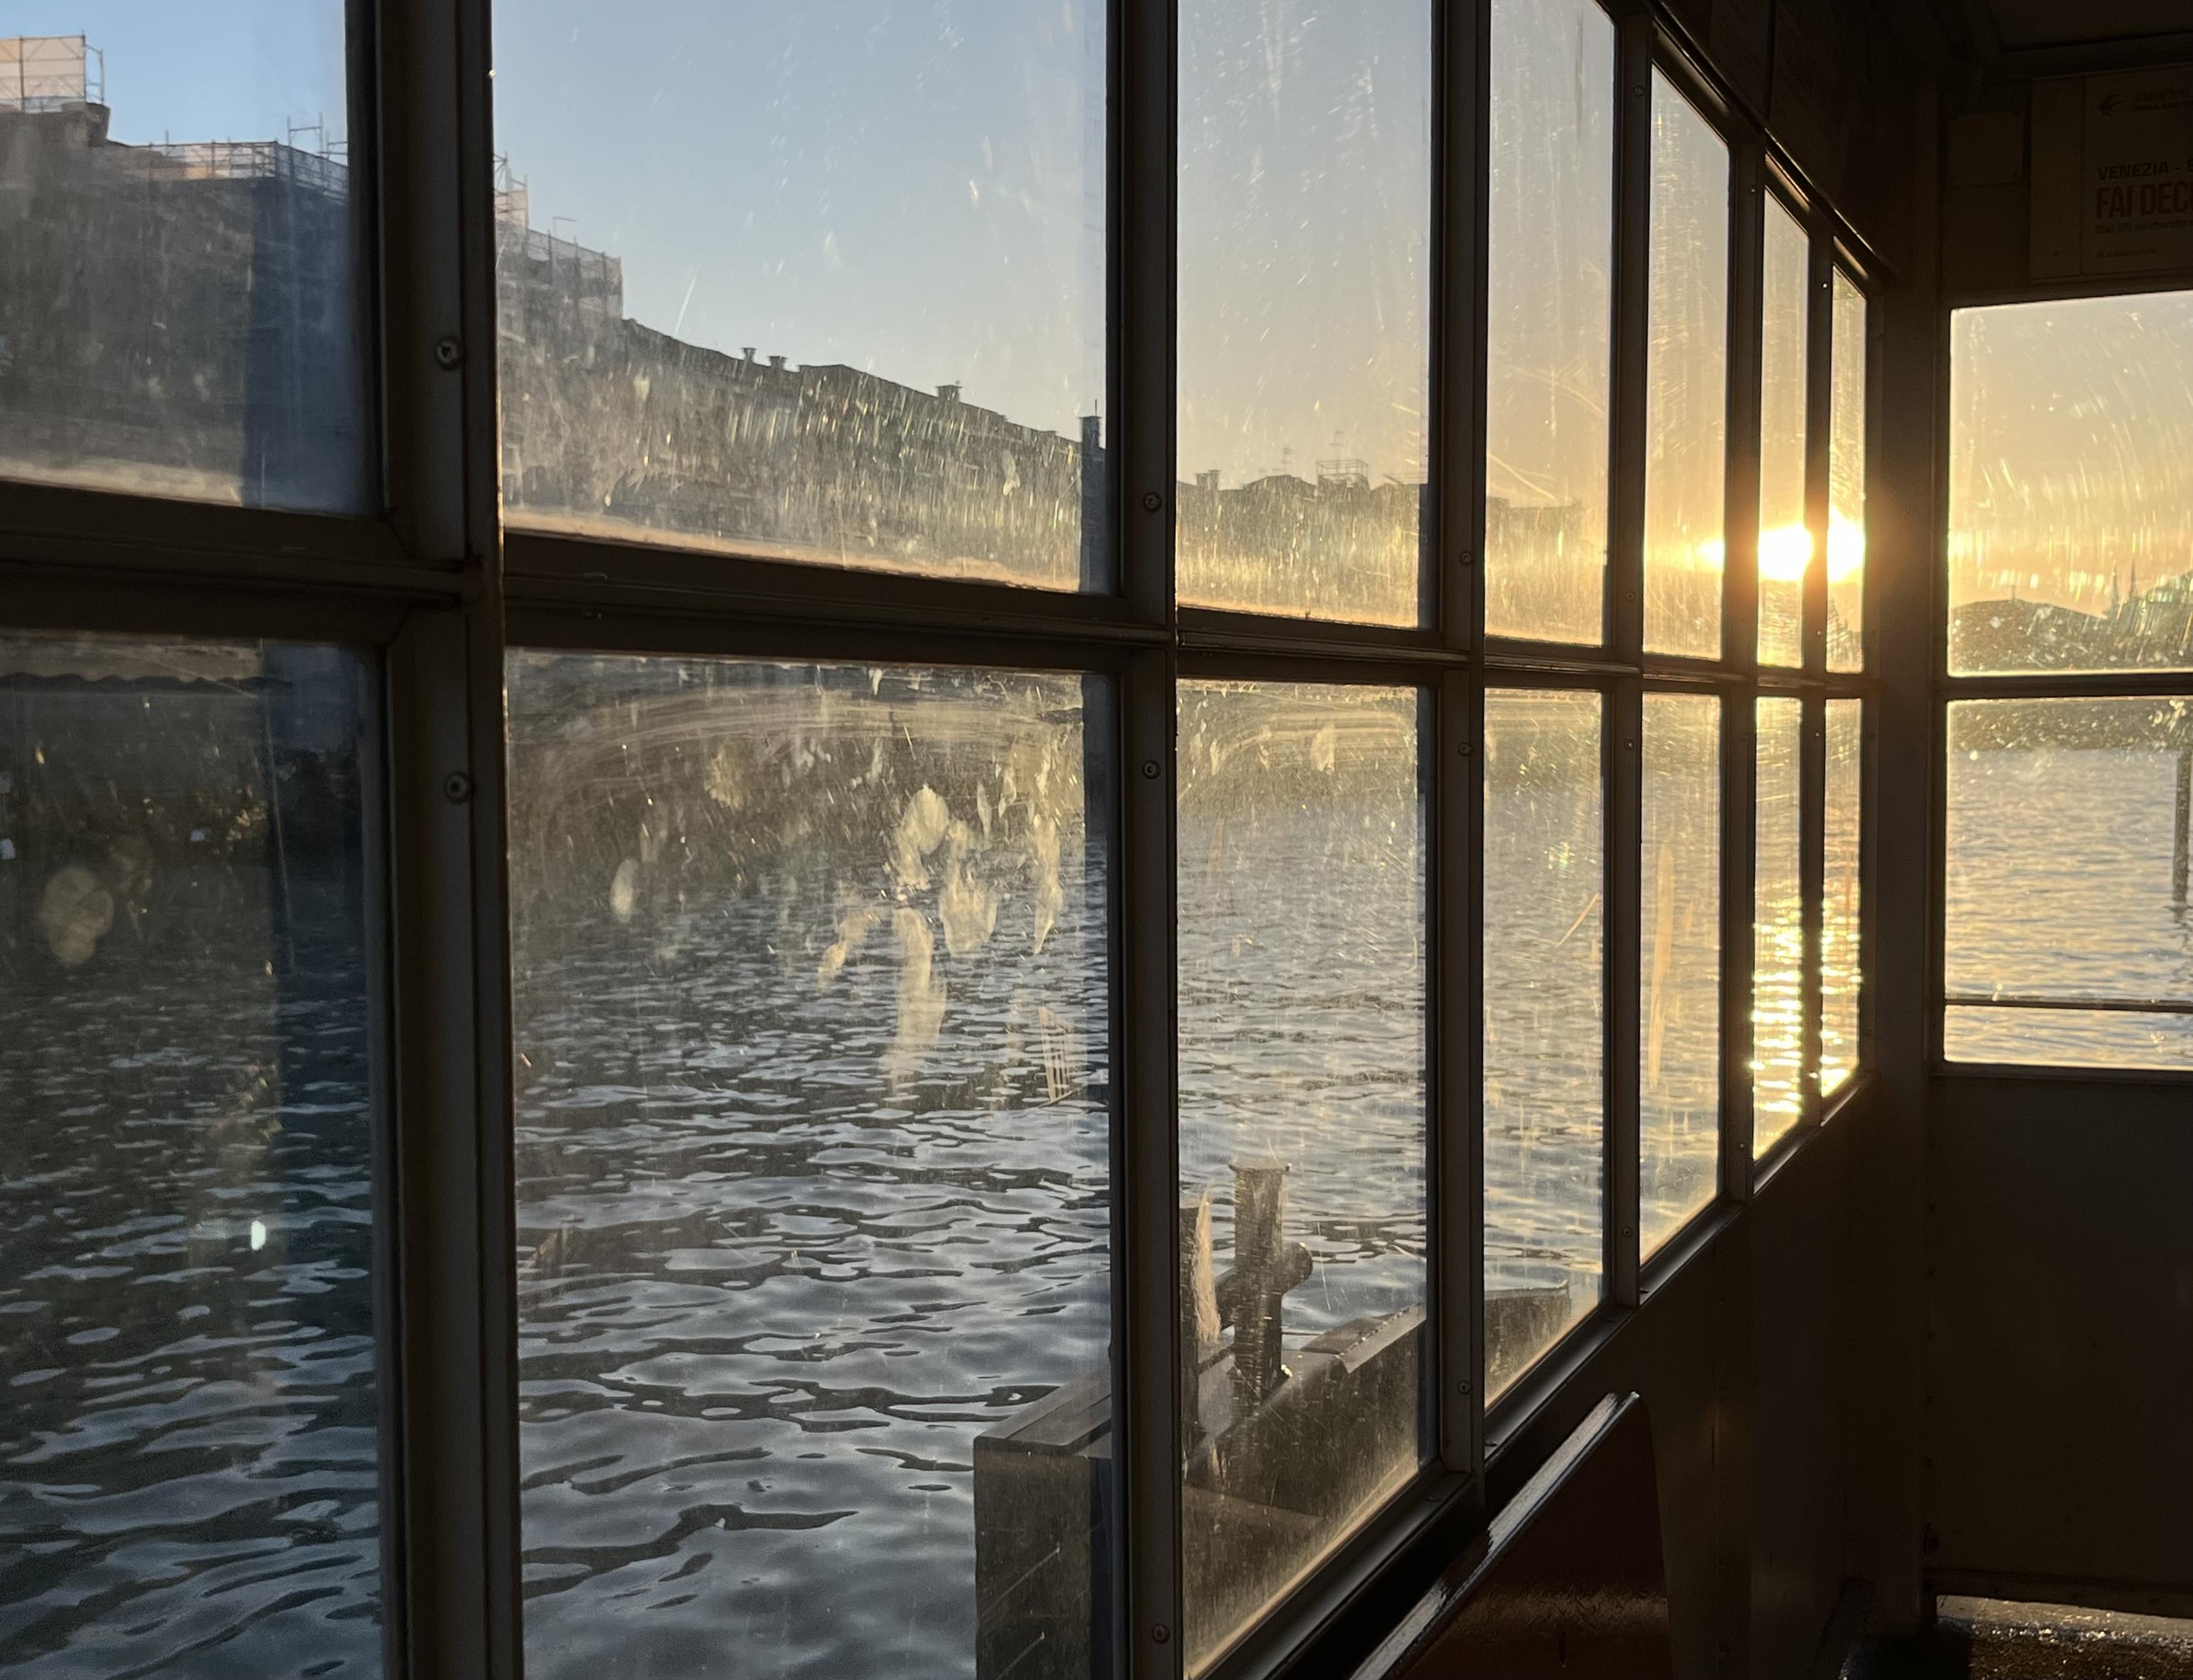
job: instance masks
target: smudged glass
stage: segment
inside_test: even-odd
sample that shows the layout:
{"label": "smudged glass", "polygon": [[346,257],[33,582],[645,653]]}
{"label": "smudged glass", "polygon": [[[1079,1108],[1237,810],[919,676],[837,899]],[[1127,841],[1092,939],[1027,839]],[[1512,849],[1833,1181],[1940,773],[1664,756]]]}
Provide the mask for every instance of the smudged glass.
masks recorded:
{"label": "smudged glass", "polygon": [[1648,652],[1709,659],[1721,656],[1725,509],[1729,165],[1728,147],[1699,112],[1656,69],[1652,83],[1652,147],[1647,355],[1644,642]]}
{"label": "smudged glass", "polygon": [[1824,799],[1824,891],[1820,947],[1822,1010],[1819,1087],[1823,1095],[1832,1093],[1855,1073],[1859,1064],[1860,1037],[1864,701],[1855,699],[1829,699],[1825,703],[1826,742]]}
{"label": "smudged glass", "polygon": [[1802,703],[1795,698],[1762,697],[1756,701],[1755,834],[1755,837],[1753,1019],[1754,1154],[1762,1155],[1802,1117],[1805,1100],[1804,911],[1801,871],[1801,798]]}
{"label": "smudged glass", "polygon": [[1292,616],[1413,626],[1422,614],[1420,532],[1427,476],[1433,7],[1424,0],[1188,0],[1178,8],[1179,72],[1177,587],[1182,603]]}
{"label": "smudged glass", "polygon": [[1957,673],[2193,668],[2193,291],[1958,310],[1951,317],[1949,666]]}
{"label": "smudged glass", "polygon": [[1810,249],[1805,230],[1771,194],[1765,199],[1759,512],[1757,546],[1759,663],[1791,668],[1802,665],[1805,587],[1814,546],[1807,510],[1807,378]]}
{"label": "smudged glass", "polygon": [[[1960,1060],[2179,1067],[2193,1063],[2193,1043],[2180,1019],[2139,1013],[2140,1003],[2193,1003],[2193,931],[2187,905],[2189,828],[2193,830],[2193,701],[2162,697],[1966,701],[1949,706],[1944,948],[1950,1054]],[[2115,1004],[2113,1009],[2007,1008],[2017,998],[2047,1004]]]}
{"label": "smudged glass", "polygon": [[1640,936],[1641,1252],[1648,1256],[1717,1193],[1721,1079],[1721,701],[1712,696],[1647,693],[1643,700],[1642,818]]}
{"label": "smudged glass", "polygon": [[349,144],[346,7],[341,0],[301,0],[287,6],[107,7],[105,31],[0,40],[0,477],[243,506],[364,513],[375,503],[359,202]]}
{"label": "smudged glass", "polygon": [[1595,693],[1493,690],[1486,696],[1484,932],[1485,1347],[1486,1399],[1495,1398],[1604,1295],[1604,809],[1601,700]]}
{"label": "smudged glass", "polygon": [[1179,1071],[1182,1359],[1196,1374],[1182,1416],[1187,1662],[1199,1671],[1415,1472],[1421,1462],[1419,1370],[1426,1298],[1425,819],[1419,765],[1421,696],[1415,689],[1273,683],[1183,683],[1179,694]]}
{"label": "smudged glass", "polygon": [[1487,279],[1486,505],[1484,559],[1487,634],[1594,645],[1604,640],[1612,309],[1614,24],[1595,0],[1497,0],[1492,8]]}
{"label": "smudged glass", "polygon": [[328,646],[0,635],[0,1667],[26,1680],[153,1674],[379,1676],[383,1655],[374,1226],[378,1089],[368,950],[379,921],[365,867],[374,684],[364,661]]}
{"label": "smudged glass", "polygon": [[1858,672],[1864,668],[1864,605],[1867,517],[1868,306],[1866,298],[1840,269],[1833,279],[1828,563],[1827,666],[1832,672]]}
{"label": "smudged glass", "polygon": [[641,26],[617,9],[501,6],[495,31],[496,249],[504,506],[512,525],[756,556],[1068,590],[1107,588],[1107,8],[1091,0],[975,0],[900,8],[869,0],[802,0],[802,4],[682,8],[677,28]]}
{"label": "smudged glass", "polygon": [[519,653],[509,663],[523,1533],[527,1672],[539,1677],[720,1672],[768,1677],[994,1674],[1033,1646],[1084,1671],[1111,1614],[1109,1062],[1105,862],[1110,805],[1105,686],[1073,676]]}

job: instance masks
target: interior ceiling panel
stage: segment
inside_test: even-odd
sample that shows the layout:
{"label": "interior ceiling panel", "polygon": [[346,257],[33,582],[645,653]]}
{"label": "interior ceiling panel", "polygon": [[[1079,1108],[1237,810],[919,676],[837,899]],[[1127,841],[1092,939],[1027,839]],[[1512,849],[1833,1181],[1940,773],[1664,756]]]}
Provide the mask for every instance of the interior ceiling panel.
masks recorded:
{"label": "interior ceiling panel", "polygon": [[2003,46],[2011,49],[2068,45],[2179,32],[2193,26],[2193,0],[1987,0]]}

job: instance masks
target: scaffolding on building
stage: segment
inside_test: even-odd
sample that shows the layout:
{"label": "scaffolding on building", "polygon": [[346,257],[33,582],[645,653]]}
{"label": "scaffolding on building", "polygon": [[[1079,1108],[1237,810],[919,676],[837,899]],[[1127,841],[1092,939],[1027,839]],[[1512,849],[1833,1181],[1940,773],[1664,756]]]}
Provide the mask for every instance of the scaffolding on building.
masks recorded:
{"label": "scaffolding on building", "polygon": [[105,104],[103,53],[89,45],[85,36],[0,37],[0,108],[27,112],[60,111],[73,106]]}

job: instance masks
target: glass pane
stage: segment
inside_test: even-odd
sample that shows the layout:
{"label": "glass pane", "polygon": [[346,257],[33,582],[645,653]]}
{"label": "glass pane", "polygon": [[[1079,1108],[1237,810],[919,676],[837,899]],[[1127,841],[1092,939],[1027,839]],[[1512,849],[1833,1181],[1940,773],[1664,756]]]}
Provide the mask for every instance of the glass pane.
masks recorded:
{"label": "glass pane", "polygon": [[1182,1354],[1199,1374],[1183,1419],[1187,1663],[1200,1671],[1419,1467],[1419,1354],[1426,1301],[1425,839],[1417,690],[1300,684],[1184,683],[1180,690],[1178,999]]}
{"label": "glass pane", "polygon": [[1656,70],[1652,80],[1652,157],[1649,271],[1644,634],[1648,652],[1704,658],[1721,656],[1725,506],[1729,163],[1727,146],[1684,97]]}
{"label": "glass pane", "polygon": [[2175,1071],[2193,1069],[2193,1015],[2013,1008],[1952,1007],[1946,1011],[1944,1055],[1952,1061],[2076,1066],[2156,1068]]}
{"label": "glass pane", "polygon": [[1810,252],[1807,234],[1795,220],[1770,194],[1766,202],[1762,309],[1761,398],[1758,553],[1758,660],[1762,666],[1801,666],[1805,580],[1812,557],[1812,537],[1807,519],[1807,438],[1809,274]]}
{"label": "glass pane", "polygon": [[1831,699],[1825,702],[1826,740],[1824,800],[1824,894],[1820,946],[1822,1009],[1820,1089],[1824,1095],[1838,1089],[1858,1067],[1861,969],[1862,754],[1864,702],[1855,699]]}
{"label": "glass pane", "polygon": [[1486,697],[1485,1020],[1485,1346],[1486,1398],[1495,1397],[1601,1298],[1603,1291],[1604,1016],[1603,791],[1600,697],[1593,693],[1494,691]]}
{"label": "glass pane", "polygon": [[1866,535],[1868,359],[1867,304],[1864,294],[1838,270],[1833,282],[1828,586],[1827,660],[1831,671],[1858,671],[1864,669],[1864,579]]}
{"label": "glass pane", "polygon": [[[2193,700],[2159,698],[1963,701],[1949,706],[1945,962],[1946,991],[1951,999],[2193,1004],[2193,927],[2187,916],[2189,819],[2193,819]],[[1967,1018],[1950,1037],[1950,1054],[2007,1060],[2090,1062],[2119,1057],[2133,1065],[2182,1066],[2189,1041],[2178,1024],[2126,1014],[2084,1014],[2056,1009],[1951,1011]]]}
{"label": "glass pane", "polygon": [[1641,886],[1641,1243],[1647,1255],[1714,1199],[1717,1191],[1721,1079],[1721,702],[1715,697],[1650,693],[1644,697]]}
{"label": "glass pane", "polygon": [[1761,1156],[1799,1120],[1804,1107],[1804,917],[1801,849],[1801,701],[1793,698],[1762,697],[1756,703],[1754,1032],[1754,1153]]}
{"label": "glass pane", "polygon": [[1179,11],[1177,591],[1182,603],[1272,614],[1409,625],[1420,617],[1419,529],[1427,471],[1432,6],[1424,0],[1378,0],[1321,8],[1305,0],[1185,0]]}
{"label": "glass pane", "polygon": [[1489,207],[1486,578],[1487,633],[1597,645],[1602,640],[1606,551],[1613,165],[1612,114],[1614,26],[1595,0],[1496,0],[1492,9]]}
{"label": "glass pane", "polygon": [[1952,315],[1949,660],[1953,672],[2193,667],[2193,291],[1968,309]]}
{"label": "glass pane", "polygon": [[504,4],[495,32],[498,274],[504,505],[512,523],[810,561],[1066,589],[1104,586],[1107,9],[1089,0],[892,7],[867,0],[650,12]]}
{"label": "glass pane", "polygon": [[1110,1471],[1106,690],[1074,677],[520,654],[509,666],[525,1657],[530,1676],[966,1676],[996,1673],[1035,1644],[1085,1673],[1109,1622]]}
{"label": "glass pane", "polygon": [[381,1675],[382,1644],[374,1260],[376,1087],[369,995],[364,752],[373,687],[363,662],[329,647],[0,635],[0,1667],[20,1677]]}
{"label": "glass pane", "polygon": [[5,231],[0,233],[0,477],[249,506],[363,512],[370,496],[356,207],[351,199],[344,0],[296,0],[287,5],[146,6],[131,0],[35,0],[9,8],[10,26],[71,31],[0,38],[0,169],[5,174]]}

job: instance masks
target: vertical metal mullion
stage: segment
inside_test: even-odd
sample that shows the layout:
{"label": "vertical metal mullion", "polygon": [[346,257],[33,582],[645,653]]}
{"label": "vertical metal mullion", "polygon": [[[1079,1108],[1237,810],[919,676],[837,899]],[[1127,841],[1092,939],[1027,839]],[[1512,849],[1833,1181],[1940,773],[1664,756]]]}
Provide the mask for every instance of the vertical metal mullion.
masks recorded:
{"label": "vertical metal mullion", "polygon": [[1483,1172],[1481,984],[1482,684],[1472,672],[1456,669],[1440,680],[1431,750],[1434,757],[1433,854],[1436,863],[1433,1037],[1433,1206],[1429,1209],[1436,1260],[1434,1277],[1439,1391],[1437,1454],[1446,1467],[1482,1480],[1482,1403]]}
{"label": "vertical metal mullion", "polygon": [[1649,14],[1623,19],[1618,46],[1618,134],[1616,150],[1616,204],[1610,496],[1610,649],[1618,660],[1635,662],[1641,658],[1644,618],[1643,543],[1647,417],[1654,25]]}
{"label": "vertical metal mullion", "polygon": [[1490,6],[1440,7],[1434,13],[1440,123],[1439,186],[1434,199],[1434,353],[1432,448],[1439,474],[1435,566],[1437,626],[1445,646],[1460,650],[1480,644],[1483,619],[1486,485],[1484,438],[1486,422],[1487,260],[1489,200]]}
{"label": "vertical metal mullion", "polygon": [[1604,861],[1606,1031],[1605,1037],[1606,1236],[1610,1302],[1618,1308],[1639,1305],[1640,1106],[1640,1044],[1642,684],[1635,677],[1617,681],[1606,697],[1606,812]]}
{"label": "vertical metal mullion", "polygon": [[[1184,1668],[1178,1309],[1176,857],[1177,641],[1129,661],[1122,706],[1125,750],[1119,977],[1123,997],[1123,1281],[1114,1449],[1124,1542],[1122,1670],[1141,1680],[1172,1680]],[[1114,328],[1117,389],[1114,477],[1122,591],[1138,620],[1169,629],[1174,625],[1177,116],[1176,7],[1167,0],[1115,0],[1116,45],[1111,108],[1117,141]]]}
{"label": "vertical metal mullion", "polygon": [[1751,1193],[1754,1123],[1754,1050],[1756,836],[1756,693],[1749,689],[1723,702],[1722,946],[1721,1196],[1733,1201],[1749,1201]]}
{"label": "vertical metal mullion", "polygon": [[1178,1359],[1177,972],[1173,921],[1177,898],[1175,736],[1177,662],[1170,650],[1153,650],[1131,660],[1125,681],[1125,740],[1122,983],[1123,997],[1125,1269],[1123,1406],[1115,1409],[1116,1469],[1125,1505],[1126,1672],[1148,1680],[1169,1680],[1181,1671],[1185,1637],[1182,1604],[1180,1397],[1184,1379]]}
{"label": "vertical metal mullion", "polygon": [[516,1378],[488,0],[381,0],[375,14],[381,369],[388,507],[399,539],[415,558],[467,574],[464,607],[415,614],[391,651],[388,682],[392,964],[396,1061],[395,1200],[401,1525],[403,1671],[421,1677],[458,1673],[514,1680],[523,1666],[518,1613]]}
{"label": "vertical metal mullion", "polygon": [[1434,201],[1434,323],[1433,444],[1439,473],[1437,628],[1447,648],[1473,650],[1469,669],[1451,671],[1440,680],[1431,715],[1433,854],[1437,872],[1429,904],[1433,987],[1428,1029],[1434,1083],[1430,1094],[1431,1203],[1434,1453],[1447,1468],[1472,1477],[1472,1498],[1482,1497],[1483,1435],[1482,789],[1482,664],[1488,254],[1491,8],[1439,7],[1434,12],[1440,146],[1440,187]]}

